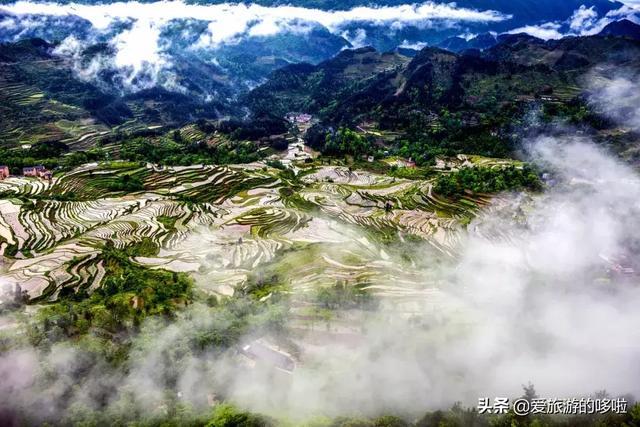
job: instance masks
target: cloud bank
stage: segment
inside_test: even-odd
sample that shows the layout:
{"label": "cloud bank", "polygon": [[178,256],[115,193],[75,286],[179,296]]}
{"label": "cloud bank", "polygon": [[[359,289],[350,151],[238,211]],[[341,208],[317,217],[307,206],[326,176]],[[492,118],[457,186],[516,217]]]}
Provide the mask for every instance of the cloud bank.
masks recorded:
{"label": "cloud bank", "polygon": [[[27,37],[41,37],[51,41],[59,41],[72,36],[72,40],[63,40],[63,45],[79,45],[73,58],[81,59],[82,49],[98,42],[107,42],[115,50],[115,58],[92,61],[89,67],[76,61],[77,74],[83,78],[96,75],[96,67],[100,62],[120,70],[124,89],[131,91],[145,89],[162,79],[175,82],[175,53],[203,56],[213,63],[220,48],[237,45],[245,41],[289,34],[295,37],[304,36],[316,29],[323,29],[335,37],[358,46],[369,44],[366,27],[382,28],[391,33],[399,31],[408,26],[423,28],[469,24],[483,25],[506,20],[509,16],[490,10],[482,11],[457,7],[453,4],[438,4],[431,2],[393,6],[356,7],[348,10],[327,11],[309,8],[288,6],[267,7],[249,3],[205,5],[189,4],[181,0],[144,3],[134,1],[87,5],[86,4],[20,1],[0,7],[0,40],[14,41]],[[64,53],[68,46],[57,50]]]}
{"label": "cloud bank", "polygon": [[[412,321],[388,314],[369,321],[364,328],[362,343],[352,347],[329,343],[306,354],[306,365],[295,371],[285,391],[253,371],[239,371],[233,391],[235,398],[251,407],[266,411],[285,408],[305,413],[362,411],[368,415],[391,410],[412,413],[422,408],[446,407],[458,399],[472,406],[479,396],[519,396],[521,385],[531,381],[544,396],[583,396],[604,388],[613,393],[640,393],[638,360],[640,354],[637,305],[640,301],[637,277],[625,278],[612,271],[616,264],[635,258],[634,246],[639,240],[640,181],[635,173],[584,140],[572,139],[559,140],[545,137],[531,142],[530,156],[553,174],[559,183],[546,194],[530,198],[515,196],[494,207],[471,224],[459,262],[439,275],[446,303],[417,315]],[[258,397],[269,393],[277,402],[266,402]]]}
{"label": "cloud bank", "polygon": [[530,25],[514,29],[507,32],[509,34],[525,33],[544,40],[559,39],[569,36],[588,36],[600,33],[606,25],[621,19],[628,19],[640,24],[640,12],[635,8],[628,6],[624,6],[619,9],[610,11],[605,15],[600,17],[594,7],[588,8],[582,4],[579,9],[575,10],[571,17],[567,21],[561,22],[551,22],[535,25]]}
{"label": "cloud bank", "polygon": [[609,67],[605,66],[592,71],[587,78],[588,91],[588,100],[596,110],[614,122],[636,132],[640,131],[640,75],[633,71]]}
{"label": "cloud bank", "polygon": [[407,25],[419,25],[431,21],[488,23],[502,21],[510,17],[494,10],[480,11],[429,2],[421,4],[408,4],[396,6],[368,7],[356,7],[350,10],[332,11],[289,6],[266,7],[255,4],[232,4],[204,5],[188,4],[181,1],[161,1],[152,3],[122,2],[95,5],[43,3],[20,1],[0,8],[5,12],[19,16],[44,16],[66,17],[75,16],[88,21],[98,30],[107,30],[114,22],[130,20],[158,29],[175,20],[196,20],[208,22],[208,26],[200,41],[200,46],[208,45],[215,46],[221,43],[237,41],[240,35],[257,36],[270,36],[285,31],[304,31],[315,25],[320,25],[337,34],[346,26],[355,23],[364,23],[398,28]]}
{"label": "cloud bank", "polygon": [[188,4],[181,1],[162,1],[150,3],[128,2],[119,2],[95,5],[44,3],[21,1],[1,7],[7,12],[20,15],[78,16],[91,22],[96,28],[105,29],[115,20],[129,18],[163,23],[175,19],[194,19],[208,21],[216,24],[224,32],[233,27],[246,27],[255,25],[297,21],[315,22],[328,28],[335,29],[352,22],[372,22],[384,25],[396,22],[416,22],[428,20],[442,20],[480,22],[498,22],[509,18],[497,11],[480,11],[429,2],[418,5],[410,4],[395,6],[369,7],[356,7],[350,10],[332,11],[289,6],[266,7],[255,4],[234,4],[204,5]]}

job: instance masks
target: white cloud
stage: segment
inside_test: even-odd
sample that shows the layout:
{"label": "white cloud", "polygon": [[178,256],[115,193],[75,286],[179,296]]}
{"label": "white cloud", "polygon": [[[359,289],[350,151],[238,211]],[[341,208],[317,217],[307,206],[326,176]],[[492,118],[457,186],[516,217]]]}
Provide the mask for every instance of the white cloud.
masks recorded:
{"label": "white cloud", "polygon": [[[81,42],[84,46],[106,37],[116,53],[113,60],[103,57],[91,60],[89,64],[83,63],[79,55],[81,36],[68,28],[66,32],[51,33],[51,37],[67,36],[65,43],[56,53],[75,52],[71,57],[75,60],[78,74],[86,80],[96,77],[104,65],[123,71],[121,79],[124,86],[145,88],[157,81],[159,75],[171,68],[170,40],[163,46],[163,31],[170,31],[181,22],[188,21],[206,24],[206,29],[199,28],[200,33],[191,33],[191,45],[187,49],[216,49],[224,44],[235,44],[247,37],[265,37],[283,33],[303,34],[320,25],[338,36],[347,32],[354,46],[364,45],[366,34],[363,29],[352,28],[353,24],[384,25],[391,29],[400,29],[409,24],[424,28],[435,24],[449,26],[460,22],[489,23],[511,18],[496,11],[481,11],[457,7],[453,4],[436,4],[432,2],[381,7],[358,7],[348,10],[332,11],[290,6],[267,7],[255,4],[229,3],[211,5],[191,4],[178,0],[143,3],[137,1],[96,4],[85,4],[20,1],[0,7],[10,18],[4,20],[2,25],[11,27],[13,41],[27,34],[47,38],[50,19],[55,20],[55,24],[75,28],[66,17],[88,21],[95,30]],[[177,82],[175,76],[169,76],[168,81]],[[118,23],[128,23],[123,29]],[[72,40],[68,34],[76,34]]]}
{"label": "white cloud", "polygon": [[13,29],[18,25],[15,19],[11,18],[12,17],[8,17],[0,21],[0,30],[9,30]]}
{"label": "white cloud", "polygon": [[194,47],[202,48],[210,46],[216,46],[224,42],[232,42],[237,37],[247,30],[246,22],[241,21],[237,22],[221,20],[217,20],[209,23],[207,31],[203,33]]}
{"label": "white cloud", "polygon": [[599,112],[620,125],[635,131],[640,131],[640,74],[634,72],[630,70],[612,69],[608,67],[592,70],[588,78],[589,90],[590,90],[589,101],[596,109]]}
{"label": "white cloud", "polygon": [[99,72],[104,68],[104,63],[108,60],[102,55],[97,55],[87,62],[82,60],[82,53],[86,46],[86,42],[80,40],[73,35],[71,35],[66,38],[54,49],[53,54],[69,58],[73,61],[75,74],[83,81],[97,81]]}
{"label": "white cloud", "polygon": [[354,31],[345,31],[340,35],[349,42],[352,46],[356,48],[365,46],[366,44],[367,32],[363,29],[357,29]]}
{"label": "white cloud", "polygon": [[105,29],[116,19],[131,19],[145,21],[160,26],[174,19],[195,19],[209,22],[210,41],[215,44],[235,37],[244,32],[249,28],[258,27],[252,32],[256,35],[270,35],[291,28],[288,24],[302,21],[321,25],[336,33],[347,24],[362,22],[380,25],[392,25],[430,21],[474,22],[486,23],[502,21],[511,17],[495,11],[481,11],[456,7],[452,5],[428,2],[420,5],[406,5],[378,7],[357,7],[349,10],[331,11],[289,6],[266,7],[255,4],[230,4],[204,5],[188,4],[182,1],[160,1],[152,3],[122,2],[94,5],[75,4],[37,3],[26,1],[20,1],[1,8],[7,12],[20,15],[35,14],[58,16],[76,15],[91,22],[95,28]]}
{"label": "white cloud", "polygon": [[275,19],[266,19],[251,27],[249,31],[249,36],[269,36],[274,35],[280,32],[282,25],[286,25],[286,23],[282,23]]}
{"label": "white cloud", "polygon": [[623,19],[628,19],[639,24],[640,20],[639,13],[640,15],[640,10],[632,7],[624,6],[622,8],[608,12],[603,19],[607,19],[613,21]]}
{"label": "white cloud", "polygon": [[592,28],[595,24],[597,22],[598,14],[594,9],[594,7],[586,8],[583,4],[579,9],[575,10],[570,20],[570,29],[575,32],[580,32],[586,28]]}
{"label": "white cloud", "polygon": [[115,57],[115,64],[119,67],[131,67],[136,71],[140,71],[145,63],[163,65],[165,60],[160,53],[159,47],[160,29],[150,21],[144,20],[138,20],[133,24],[132,28],[117,35],[114,40],[114,44],[117,49],[117,53]]}
{"label": "white cloud", "polygon": [[561,31],[561,25],[557,23],[547,23],[539,25],[532,25],[521,27],[511,30],[506,33],[510,34],[514,34],[525,33],[538,38],[545,40],[555,39],[559,39],[564,36]]}
{"label": "white cloud", "polygon": [[459,34],[458,37],[465,39],[466,41],[470,41],[471,40],[477,36],[477,34],[468,32],[464,32],[466,33]]}
{"label": "white cloud", "polygon": [[595,10],[581,6],[572,16],[569,21],[569,35],[575,35],[586,36],[600,33],[608,24],[617,20],[624,19],[628,19],[636,22],[640,22],[638,18],[638,10],[625,6],[609,12],[604,16],[600,18]]}
{"label": "white cloud", "polygon": [[1,8],[13,14],[40,14],[56,16],[75,15],[88,20],[97,28],[106,28],[114,19],[121,18],[145,19],[160,22],[165,22],[172,19],[196,19],[215,22],[226,20],[236,24],[271,19],[284,21],[301,20],[316,22],[328,28],[335,28],[350,22],[374,22],[384,24],[397,21],[447,20],[477,22],[497,22],[510,18],[496,11],[481,11],[428,2],[421,5],[406,5],[378,7],[359,7],[342,11],[331,11],[289,6],[267,7],[254,4],[231,4],[203,5],[187,4],[182,1],[162,1],[150,3],[122,2],[94,5],[75,4],[39,3],[20,1]]}
{"label": "white cloud", "polygon": [[571,17],[566,22],[550,22],[542,24],[525,26],[508,31],[508,34],[526,33],[533,36],[544,40],[559,39],[568,36],[586,36],[598,34],[603,30],[605,26],[617,20],[624,19],[628,19],[637,23],[640,22],[638,15],[640,11],[628,6],[624,6],[618,9],[610,11],[605,16],[600,17],[593,7],[587,8],[583,5],[574,11]]}
{"label": "white cloud", "polygon": [[71,35],[63,40],[54,50],[53,53],[57,55],[68,56],[70,57],[78,55],[81,51],[82,47],[82,44],[75,36]]}
{"label": "white cloud", "polygon": [[636,8],[640,7],[640,0],[621,0],[621,2],[630,7],[636,7]]}
{"label": "white cloud", "polygon": [[403,48],[417,50],[421,50],[429,45],[428,44],[427,42],[409,42],[408,40],[404,40],[400,46],[398,47]]}
{"label": "white cloud", "polygon": [[[131,28],[117,35],[111,42],[115,55],[107,53],[97,53],[89,58],[83,55],[83,51],[96,41],[81,40],[73,35],[68,36],[54,49],[53,54],[67,58],[71,61],[75,75],[83,81],[89,81],[106,91],[117,90],[125,92],[133,92],[158,86],[176,92],[186,92],[185,88],[180,85],[178,77],[172,69],[172,62],[169,56],[161,52],[158,47],[160,31],[149,22],[136,21]],[[106,70],[117,72],[113,82],[107,83],[101,79],[100,73]]]}

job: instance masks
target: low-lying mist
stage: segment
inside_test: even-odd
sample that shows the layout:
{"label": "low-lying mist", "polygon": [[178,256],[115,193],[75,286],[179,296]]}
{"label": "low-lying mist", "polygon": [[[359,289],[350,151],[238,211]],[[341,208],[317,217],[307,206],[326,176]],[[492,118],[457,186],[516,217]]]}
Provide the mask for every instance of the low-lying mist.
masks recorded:
{"label": "low-lying mist", "polygon": [[528,142],[529,157],[545,171],[546,189],[541,195],[509,194],[479,214],[468,226],[456,260],[438,264],[437,278],[425,267],[423,288],[437,288],[439,303],[424,311],[402,312],[383,300],[380,309],[352,316],[360,332],[352,340],[316,340],[298,331],[286,338],[297,347],[295,368],[290,373],[262,364],[251,365],[238,356],[239,344],[225,350],[213,343],[194,349],[193,342],[217,343],[206,338],[236,326],[239,316],[247,314],[261,327],[243,331],[242,344],[263,336],[286,335],[289,324],[277,331],[269,330],[270,318],[286,316],[286,304],[271,304],[262,312],[249,312],[242,304],[256,304],[240,299],[232,309],[195,304],[186,308],[175,321],[148,320],[134,340],[124,368],[115,369],[106,361],[94,358],[81,344],[64,343],[47,350],[25,346],[0,355],[0,407],[4,413],[27,411],[37,419],[60,420],[68,413],[93,407],[122,418],[163,413],[168,402],[181,401],[203,410],[215,401],[226,400],[244,408],[277,416],[301,418],[317,415],[400,413],[413,416],[430,409],[447,407],[458,401],[474,407],[479,397],[520,396],[523,384],[533,383],[541,397],[582,397],[604,389],[612,395],[632,394],[640,397],[640,289],[637,285],[640,183],[638,174],[586,140],[543,137]]}
{"label": "low-lying mist", "polygon": [[629,69],[622,69],[604,65],[594,69],[588,76],[588,86],[590,90],[589,102],[607,118],[620,125],[636,132],[640,131],[640,75]]}
{"label": "low-lying mist", "polygon": [[511,197],[472,222],[455,268],[441,273],[446,304],[431,311],[408,317],[386,311],[374,316],[363,325],[363,339],[348,347],[330,343],[310,350],[285,386],[275,386],[266,373],[238,369],[231,394],[246,406],[264,411],[289,409],[304,414],[315,411],[327,413],[398,411],[408,413],[447,406],[458,400],[472,406],[480,396],[518,396],[524,383],[532,382],[544,397],[565,397],[586,396],[603,389],[615,394],[639,394],[640,313],[636,310],[640,295],[635,272],[626,277],[619,267],[635,269],[640,181],[636,174],[585,141],[560,141],[542,137],[530,143],[531,158],[551,172],[550,187],[543,195]]}

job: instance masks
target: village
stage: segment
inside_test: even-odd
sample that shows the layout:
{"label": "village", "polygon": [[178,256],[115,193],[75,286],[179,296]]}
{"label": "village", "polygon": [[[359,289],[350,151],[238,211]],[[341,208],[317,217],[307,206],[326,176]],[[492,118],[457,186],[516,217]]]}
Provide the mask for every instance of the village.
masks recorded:
{"label": "village", "polygon": [[[52,172],[47,169],[42,165],[37,165],[35,166],[30,166],[22,168],[22,176],[27,177],[34,177],[42,179],[50,182],[52,180],[53,176]],[[0,180],[8,179],[11,175],[9,167],[5,165],[0,165]]]}

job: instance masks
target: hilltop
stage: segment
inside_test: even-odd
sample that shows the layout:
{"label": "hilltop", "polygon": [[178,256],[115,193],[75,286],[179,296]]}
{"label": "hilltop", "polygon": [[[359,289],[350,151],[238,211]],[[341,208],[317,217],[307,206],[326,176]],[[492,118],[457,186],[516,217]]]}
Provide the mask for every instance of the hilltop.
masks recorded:
{"label": "hilltop", "polygon": [[624,20],[615,21],[611,23],[604,27],[600,34],[600,35],[609,36],[627,37],[636,40],[640,40],[640,25],[637,24],[627,19],[622,19]]}

